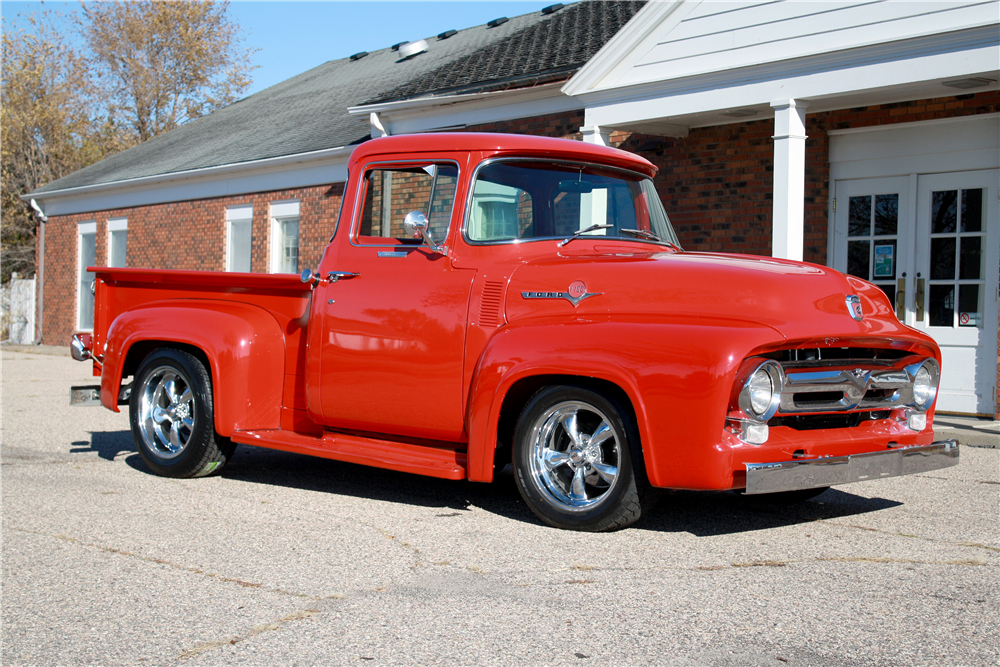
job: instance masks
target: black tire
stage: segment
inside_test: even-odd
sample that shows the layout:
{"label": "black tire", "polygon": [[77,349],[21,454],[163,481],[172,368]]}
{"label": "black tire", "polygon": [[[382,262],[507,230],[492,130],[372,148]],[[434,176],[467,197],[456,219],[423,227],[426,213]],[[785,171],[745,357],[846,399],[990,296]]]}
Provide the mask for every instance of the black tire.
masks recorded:
{"label": "black tire", "polygon": [[215,433],[211,376],[198,358],[187,352],[170,348],[158,348],[145,359],[137,372],[130,398],[130,424],[138,452],[148,467],[159,476],[178,478],[202,477],[219,471],[232,456],[237,445]]}
{"label": "black tire", "polygon": [[525,502],[542,521],[557,528],[582,531],[599,532],[620,529],[637,521],[652,507],[656,496],[646,477],[638,434],[631,414],[616,401],[592,390],[574,386],[549,386],[538,391],[523,409],[518,421],[513,444],[513,469],[518,488]]}

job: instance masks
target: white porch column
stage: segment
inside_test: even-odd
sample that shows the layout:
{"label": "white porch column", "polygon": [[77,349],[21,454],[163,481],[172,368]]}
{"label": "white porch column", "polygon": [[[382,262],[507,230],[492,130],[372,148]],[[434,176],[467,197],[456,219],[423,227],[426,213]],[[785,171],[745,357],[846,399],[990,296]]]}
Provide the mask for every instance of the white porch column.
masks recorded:
{"label": "white porch column", "polygon": [[374,138],[389,136],[389,132],[384,127],[377,113],[371,111],[370,115],[371,137]]}
{"label": "white porch column", "polygon": [[773,182],[772,257],[803,260],[804,230],[804,183],[805,161],[805,110],[808,104],[794,99],[771,102],[771,106],[775,111],[774,160]]}
{"label": "white porch column", "polygon": [[580,128],[583,142],[593,144],[604,146],[610,146],[610,130],[595,125],[585,126]]}

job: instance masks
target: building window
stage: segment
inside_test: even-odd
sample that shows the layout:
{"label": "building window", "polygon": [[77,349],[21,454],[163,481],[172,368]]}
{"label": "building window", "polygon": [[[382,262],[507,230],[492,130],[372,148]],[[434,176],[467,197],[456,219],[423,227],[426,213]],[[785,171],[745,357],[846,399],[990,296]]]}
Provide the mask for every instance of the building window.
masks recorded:
{"label": "building window", "polygon": [[78,306],[77,329],[84,331],[92,331],[94,324],[94,301],[93,286],[94,276],[87,271],[87,267],[96,265],[96,222],[85,222],[78,225],[78,287],[77,300]]}
{"label": "building window", "polygon": [[270,204],[271,230],[271,263],[270,272],[275,273],[299,273],[299,201],[287,201],[285,202],[274,202]]}
{"label": "building window", "polygon": [[251,250],[253,209],[252,205],[230,207],[226,208],[227,230],[226,271],[235,272],[251,272]]}
{"label": "building window", "polygon": [[127,267],[127,218],[118,218],[116,219],[109,219],[107,223],[108,229],[108,258],[107,263],[109,267]]}

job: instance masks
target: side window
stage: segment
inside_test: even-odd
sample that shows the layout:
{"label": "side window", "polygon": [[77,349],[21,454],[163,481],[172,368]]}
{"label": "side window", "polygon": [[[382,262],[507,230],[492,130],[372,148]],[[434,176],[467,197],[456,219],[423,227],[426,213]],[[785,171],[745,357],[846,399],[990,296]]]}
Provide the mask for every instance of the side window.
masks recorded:
{"label": "side window", "polygon": [[96,239],[97,233],[96,222],[85,222],[78,225],[78,297],[77,328],[86,331],[93,330],[94,316],[94,295],[92,289],[94,276],[87,271],[87,267],[96,265]]}
{"label": "side window", "polygon": [[296,201],[274,202],[270,203],[271,231],[271,252],[270,273],[298,273],[300,214],[300,202]]}
{"label": "side window", "polygon": [[108,233],[108,267],[127,267],[127,218],[118,218],[116,219],[109,219],[107,223]]}
{"label": "side window", "polygon": [[474,241],[492,241],[518,239],[532,234],[527,232],[533,223],[533,202],[530,194],[519,188],[478,179],[475,186],[468,230],[469,238]]}
{"label": "side window", "polygon": [[251,272],[252,229],[253,209],[252,205],[240,206],[228,207],[226,211],[227,227],[226,271],[235,272]]}
{"label": "side window", "polygon": [[383,245],[394,245],[404,243],[418,243],[414,239],[407,237],[403,230],[403,220],[410,211],[421,211],[427,218],[431,237],[438,243],[443,242],[448,232],[454,204],[458,173],[457,167],[453,165],[428,164],[402,167],[380,167],[367,170],[364,177],[365,192],[360,221],[357,232],[358,244]]}

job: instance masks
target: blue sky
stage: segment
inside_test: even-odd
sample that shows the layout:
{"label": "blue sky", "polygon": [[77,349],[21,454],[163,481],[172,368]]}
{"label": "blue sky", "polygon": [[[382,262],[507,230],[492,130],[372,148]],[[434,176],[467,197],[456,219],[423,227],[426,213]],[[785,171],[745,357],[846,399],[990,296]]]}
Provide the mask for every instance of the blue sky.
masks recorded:
{"label": "blue sky", "polygon": [[[454,1],[401,0],[389,1],[293,1],[289,2],[240,0],[231,2],[230,11],[236,22],[244,29],[246,46],[259,49],[252,61],[260,67],[253,72],[254,83],[248,94],[256,92],[330,60],[342,58],[361,51],[374,51],[404,41],[411,41],[435,35],[446,30],[472,27],[502,16],[510,17],[540,10],[558,0]],[[6,27],[18,24],[17,14],[40,13],[44,8],[68,15],[76,11],[80,5],[75,2],[5,2],[0,3],[0,10]],[[561,0],[565,5],[573,0]]]}

